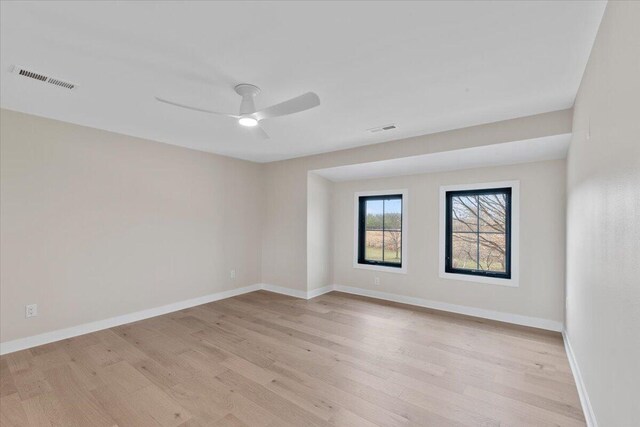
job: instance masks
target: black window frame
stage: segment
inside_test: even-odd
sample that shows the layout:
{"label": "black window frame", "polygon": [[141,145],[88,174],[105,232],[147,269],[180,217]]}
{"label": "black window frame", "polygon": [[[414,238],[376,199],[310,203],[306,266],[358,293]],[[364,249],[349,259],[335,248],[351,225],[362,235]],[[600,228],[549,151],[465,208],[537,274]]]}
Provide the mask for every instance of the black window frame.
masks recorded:
{"label": "black window frame", "polygon": [[[400,218],[401,248],[403,247],[404,239],[404,203],[403,194],[386,194],[382,195],[359,196],[358,201],[358,251],[357,260],[358,264],[376,266],[388,267],[402,269],[403,263],[403,259],[405,255],[402,249],[400,255],[400,263],[395,263],[382,261],[368,260],[365,257],[366,233],[366,205],[367,201],[376,200],[400,200],[401,207]],[[383,220],[383,258],[384,256],[384,218]],[[384,217],[384,207],[383,209],[383,219]]]}
{"label": "black window frame", "polygon": [[[511,279],[512,271],[511,253],[512,237],[512,187],[500,187],[498,188],[488,188],[465,190],[446,191],[445,197],[446,201],[445,206],[446,211],[445,214],[445,271],[447,273],[504,279]],[[506,199],[505,250],[505,272],[497,272],[493,271],[468,269],[454,268],[452,264],[452,240],[453,236],[452,213],[452,197],[484,195],[502,193],[507,195]],[[476,233],[481,234],[479,230],[480,222],[478,217],[478,227]]]}

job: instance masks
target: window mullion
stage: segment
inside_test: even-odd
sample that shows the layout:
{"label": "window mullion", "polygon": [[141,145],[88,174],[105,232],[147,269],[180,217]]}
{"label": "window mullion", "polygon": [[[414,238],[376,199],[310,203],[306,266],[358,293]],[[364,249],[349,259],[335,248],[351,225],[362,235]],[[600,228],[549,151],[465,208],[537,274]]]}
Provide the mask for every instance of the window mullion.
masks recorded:
{"label": "window mullion", "polygon": [[386,201],[382,199],[382,208],[383,206],[382,215],[382,262],[385,262],[385,211]]}
{"label": "window mullion", "polygon": [[476,236],[477,240],[477,269],[480,270],[480,196],[476,195],[477,211],[477,232]]}

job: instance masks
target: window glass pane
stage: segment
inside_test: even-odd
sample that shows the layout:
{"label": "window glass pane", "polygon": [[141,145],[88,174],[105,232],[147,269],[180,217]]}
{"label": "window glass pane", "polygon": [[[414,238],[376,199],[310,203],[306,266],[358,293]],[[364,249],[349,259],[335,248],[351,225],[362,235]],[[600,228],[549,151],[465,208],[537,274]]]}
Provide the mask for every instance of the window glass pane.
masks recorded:
{"label": "window glass pane", "polygon": [[385,247],[384,258],[384,262],[401,263],[401,241],[402,237],[401,233],[402,223],[402,216],[401,212],[402,206],[402,201],[399,199],[390,199],[384,201],[384,243]]}
{"label": "window glass pane", "polygon": [[479,196],[480,210],[480,232],[491,232],[506,233],[506,217],[507,195],[503,193],[497,193],[495,194],[487,194]]}
{"label": "window glass pane", "polygon": [[477,231],[478,218],[477,217],[477,206],[478,200],[477,196],[453,196],[451,205],[452,209],[451,215],[453,231],[456,232],[470,231],[475,232]]}
{"label": "window glass pane", "polygon": [[402,204],[401,200],[397,199],[393,199],[389,200],[384,200],[384,226],[385,230],[401,230],[401,208]]}
{"label": "window glass pane", "polygon": [[451,253],[452,257],[452,267],[459,269],[478,269],[477,256],[477,243],[478,235],[474,233],[453,233],[452,238],[452,249]]}
{"label": "window glass pane", "polygon": [[506,272],[506,239],[504,234],[482,233],[479,236],[480,248],[480,269],[485,271]]}
{"label": "window glass pane", "polygon": [[366,230],[375,230],[382,231],[383,227],[383,200],[366,200]]}
{"label": "window glass pane", "polygon": [[384,235],[384,243],[385,247],[384,256],[384,262],[395,263],[400,264],[401,262],[402,236],[401,231],[398,229],[393,231],[389,231],[385,230]]}
{"label": "window glass pane", "polygon": [[365,259],[371,261],[383,261],[382,246],[383,235],[383,231],[379,230],[375,230],[371,231],[367,230],[365,237]]}

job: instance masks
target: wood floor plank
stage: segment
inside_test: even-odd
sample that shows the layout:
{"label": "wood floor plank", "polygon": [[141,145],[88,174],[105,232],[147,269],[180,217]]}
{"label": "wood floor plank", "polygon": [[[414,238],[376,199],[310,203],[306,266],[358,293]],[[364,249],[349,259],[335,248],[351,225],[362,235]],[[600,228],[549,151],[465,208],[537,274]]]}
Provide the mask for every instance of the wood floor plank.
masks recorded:
{"label": "wood floor plank", "polygon": [[10,354],[0,357],[0,420],[3,426],[165,426],[172,427],[225,426],[234,427],[339,426],[393,427],[424,426],[585,426],[585,421],[560,334],[335,292],[306,301],[262,290]]}
{"label": "wood floor plank", "polygon": [[0,398],[11,395],[18,392],[17,388],[15,384],[13,376],[11,374],[7,360],[0,360]]}
{"label": "wood floor plank", "polygon": [[68,365],[53,367],[45,371],[45,376],[49,384],[51,384],[52,391],[64,409],[66,418],[73,420],[74,424],[81,425],[108,426],[112,426],[116,423],[108,414],[91,393],[83,388]]}
{"label": "wood floor plank", "polygon": [[108,386],[103,386],[96,389],[91,392],[96,399],[100,404],[114,420],[119,425],[133,425],[143,427],[159,427],[161,424],[156,421],[153,417],[137,408],[135,404],[128,399],[128,395],[117,393]]}
{"label": "wood floor plank", "polygon": [[231,414],[249,426],[265,427],[278,422],[283,426],[290,425],[268,411],[237,392],[231,387],[214,378],[206,378],[194,378],[171,388],[169,392],[173,398],[186,408],[200,420],[206,423],[210,423],[215,420]]}
{"label": "wood floor plank", "polygon": [[213,423],[213,427],[247,427],[247,425],[237,418],[232,414],[229,414],[223,418],[219,420],[214,424]]}
{"label": "wood floor plank", "polygon": [[233,389],[233,392],[237,392],[262,407],[268,410],[273,414],[294,425],[305,426],[323,426],[330,425],[320,418],[263,386],[229,370],[217,376],[219,380]]}
{"label": "wood floor plank", "polygon": [[29,425],[34,426],[45,426],[49,425],[54,426],[82,426],[65,414],[65,409],[55,393],[49,392],[22,401],[23,406],[27,415],[29,421]]}
{"label": "wood floor plank", "polygon": [[330,384],[325,383],[321,380],[310,376],[306,373],[298,370],[294,370],[289,367],[276,363],[270,369],[274,370],[281,375],[275,382],[286,384],[285,386],[294,390],[301,395],[310,394],[318,397],[334,406],[346,408],[350,411],[362,418],[382,427],[391,427],[406,426],[410,424],[408,419],[402,416],[389,411],[355,395],[347,392]]}
{"label": "wood floor plank", "polygon": [[128,400],[133,407],[149,415],[159,424],[164,427],[176,427],[188,420],[192,418],[192,415],[163,390],[154,385],[152,385],[136,391],[128,395]]}
{"label": "wood floor plank", "polygon": [[0,425],[9,427],[12,426],[24,426],[28,425],[28,419],[21,402],[19,395],[15,393],[0,398]]}

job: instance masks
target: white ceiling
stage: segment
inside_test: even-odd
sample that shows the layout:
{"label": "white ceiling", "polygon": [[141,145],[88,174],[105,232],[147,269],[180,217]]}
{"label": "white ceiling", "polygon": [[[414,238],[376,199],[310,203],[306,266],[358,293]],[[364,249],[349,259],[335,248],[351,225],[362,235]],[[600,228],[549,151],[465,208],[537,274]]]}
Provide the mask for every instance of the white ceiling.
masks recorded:
{"label": "white ceiling", "polygon": [[[1,107],[97,128],[256,161],[269,161],[352,147],[571,107],[606,3],[602,1],[418,2],[145,2],[2,2],[1,7],[0,68]],[[231,120],[163,105],[153,99],[157,95],[215,110],[237,112],[240,98],[231,89],[240,82],[254,83],[263,89],[256,101],[258,109],[312,90],[321,97],[321,105],[313,110],[263,122],[272,139],[263,142]],[[13,64],[78,84],[78,90],[69,91],[9,73]],[[370,134],[366,129],[395,122],[397,130]]]}
{"label": "white ceiling", "polygon": [[335,167],[311,171],[334,182],[429,173],[506,165],[566,158],[572,134],[562,134],[532,139],[440,152],[394,159]]}

